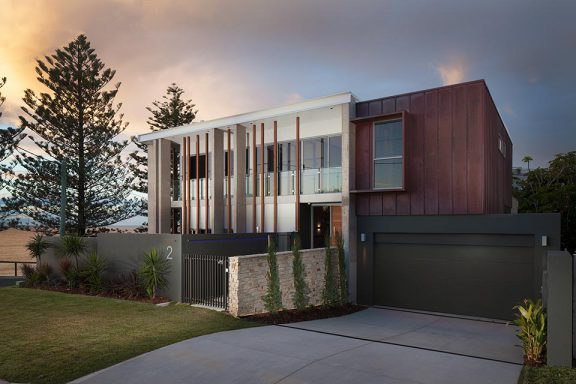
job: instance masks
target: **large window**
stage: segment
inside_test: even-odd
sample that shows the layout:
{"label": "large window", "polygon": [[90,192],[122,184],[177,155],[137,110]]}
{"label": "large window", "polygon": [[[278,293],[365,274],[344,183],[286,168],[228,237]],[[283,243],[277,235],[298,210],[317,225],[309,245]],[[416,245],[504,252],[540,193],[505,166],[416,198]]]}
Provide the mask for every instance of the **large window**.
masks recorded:
{"label": "large window", "polygon": [[403,189],[403,129],[402,120],[392,120],[376,123],[374,127],[374,189]]}

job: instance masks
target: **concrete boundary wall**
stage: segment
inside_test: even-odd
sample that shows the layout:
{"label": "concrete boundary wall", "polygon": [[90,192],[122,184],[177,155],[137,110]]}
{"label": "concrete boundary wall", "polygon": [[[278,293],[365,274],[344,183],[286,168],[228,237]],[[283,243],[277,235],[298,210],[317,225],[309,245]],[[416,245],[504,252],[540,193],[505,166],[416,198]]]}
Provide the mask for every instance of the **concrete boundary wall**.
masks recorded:
{"label": "concrete boundary wall", "polygon": [[[228,302],[229,312],[235,316],[243,316],[266,312],[262,298],[266,294],[267,286],[267,277],[268,269],[267,254],[260,254],[256,255],[229,257],[229,297]],[[322,301],[322,293],[324,286],[325,267],[324,265],[325,249],[301,250],[304,267],[304,277],[309,291],[310,305],[320,305]],[[277,252],[280,283],[280,288],[282,295],[282,304],[285,309],[295,309],[292,298],[294,293],[293,268],[292,269],[293,257],[292,252]],[[338,276],[338,263],[336,249],[332,253],[335,276]]]}
{"label": "concrete boundary wall", "polygon": [[547,259],[547,277],[546,281],[547,285],[546,293],[547,297],[546,303],[547,317],[548,324],[547,329],[547,363],[551,366],[561,366],[572,367],[572,344],[573,326],[572,311],[573,299],[572,295],[573,291],[573,264],[572,255],[565,251],[549,251]]}

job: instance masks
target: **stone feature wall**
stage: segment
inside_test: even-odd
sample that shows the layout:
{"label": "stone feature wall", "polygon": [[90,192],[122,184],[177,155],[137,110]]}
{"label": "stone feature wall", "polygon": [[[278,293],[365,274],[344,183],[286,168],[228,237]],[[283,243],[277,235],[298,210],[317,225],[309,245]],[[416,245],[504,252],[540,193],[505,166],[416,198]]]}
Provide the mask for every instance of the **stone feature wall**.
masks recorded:
{"label": "stone feature wall", "polygon": [[[257,255],[229,257],[229,296],[228,300],[229,312],[235,316],[243,316],[266,312],[262,298],[267,292],[267,276],[268,270],[267,253]],[[304,268],[304,277],[308,288],[309,304],[319,306],[322,302],[322,292],[324,288],[324,282],[325,268],[324,264],[325,248],[301,251]],[[282,298],[282,304],[285,309],[294,309],[293,301],[294,287],[293,270],[292,266],[293,260],[292,252],[277,252],[280,287]],[[332,254],[335,278],[338,276],[338,266],[337,251],[333,249]]]}

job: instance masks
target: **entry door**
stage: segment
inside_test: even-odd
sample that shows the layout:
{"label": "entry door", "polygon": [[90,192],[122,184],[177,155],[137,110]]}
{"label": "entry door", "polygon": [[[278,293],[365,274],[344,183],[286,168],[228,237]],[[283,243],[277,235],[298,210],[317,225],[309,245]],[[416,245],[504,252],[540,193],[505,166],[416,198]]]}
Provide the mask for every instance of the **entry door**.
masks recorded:
{"label": "entry door", "polygon": [[335,246],[335,239],[336,233],[342,234],[342,223],[341,206],[313,206],[312,215],[312,226],[311,230],[312,246],[314,248],[321,248],[326,246],[325,240],[326,236],[330,236],[331,244]]}
{"label": "entry door", "polygon": [[313,206],[312,219],[312,248],[322,248],[326,245],[325,241],[326,237],[330,235],[331,228],[330,211],[330,206]]}

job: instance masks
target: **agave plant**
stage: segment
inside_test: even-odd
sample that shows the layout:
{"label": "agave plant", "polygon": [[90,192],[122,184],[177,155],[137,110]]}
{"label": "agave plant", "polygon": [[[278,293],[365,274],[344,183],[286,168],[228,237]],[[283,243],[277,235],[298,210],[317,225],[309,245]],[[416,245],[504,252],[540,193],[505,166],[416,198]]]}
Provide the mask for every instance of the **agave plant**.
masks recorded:
{"label": "agave plant", "polygon": [[157,291],[167,286],[168,282],[166,275],[168,274],[170,267],[168,261],[160,256],[157,249],[153,248],[149,253],[145,253],[144,263],[139,270],[139,274],[141,277],[148,295],[152,299],[156,298]]}
{"label": "agave plant", "polygon": [[544,354],[546,342],[546,315],[540,299],[535,302],[529,299],[525,299],[523,303],[514,307],[518,311],[517,318],[515,322],[519,329],[517,336],[522,342],[524,351],[525,364],[532,366],[541,366],[544,362]]}
{"label": "agave plant", "polygon": [[31,256],[37,260],[38,265],[40,265],[42,256],[45,252],[52,245],[47,241],[46,241],[43,235],[37,233],[26,245],[26,247],[29,252]]}

